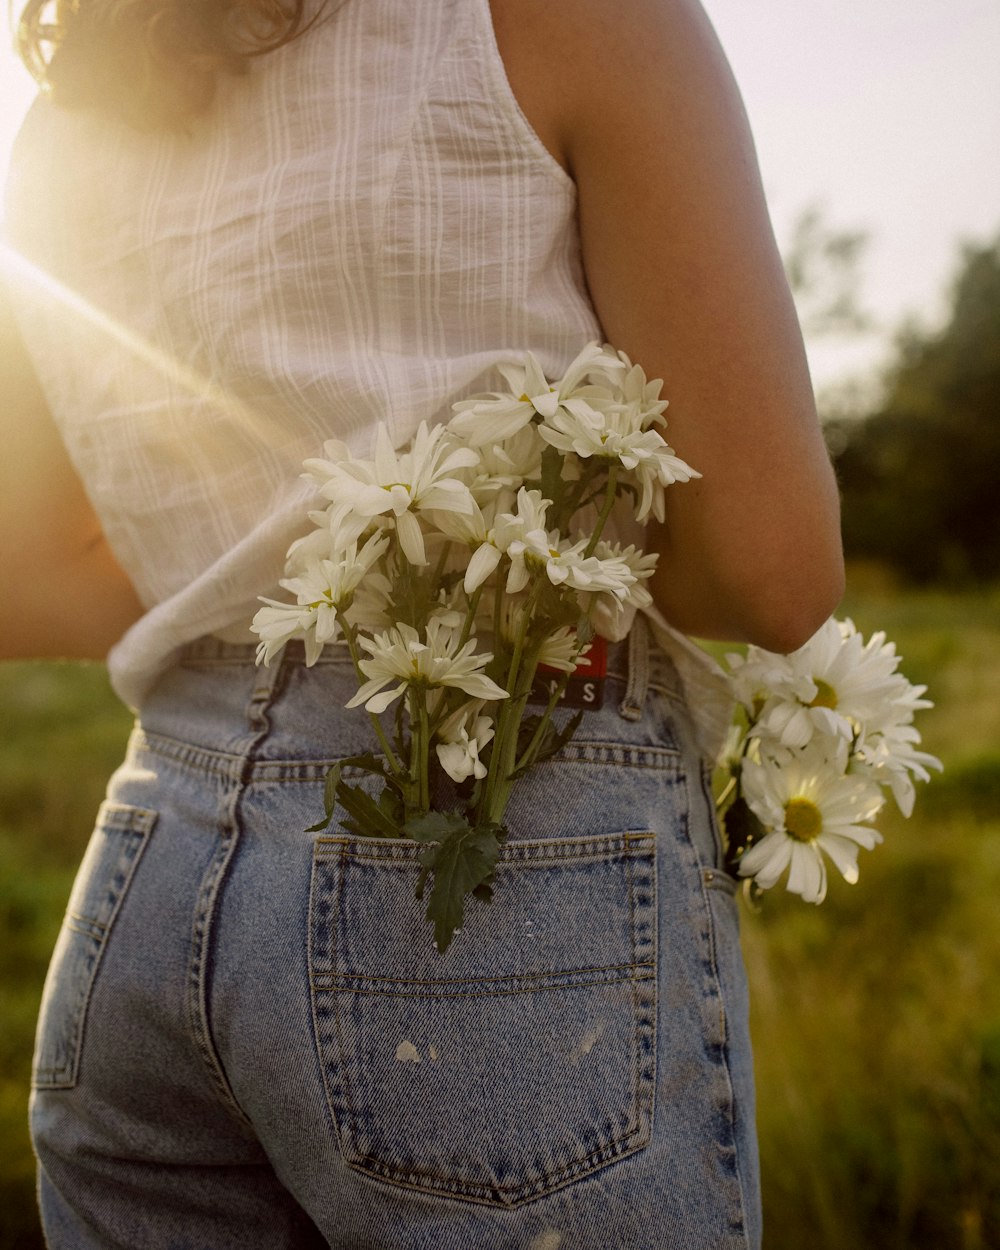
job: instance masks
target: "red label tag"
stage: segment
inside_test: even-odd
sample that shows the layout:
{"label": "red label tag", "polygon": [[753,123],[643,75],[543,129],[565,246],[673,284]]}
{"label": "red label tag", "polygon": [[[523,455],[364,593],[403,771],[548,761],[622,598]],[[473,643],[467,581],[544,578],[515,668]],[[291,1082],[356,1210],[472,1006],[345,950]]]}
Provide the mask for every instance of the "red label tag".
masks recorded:
{"label": "red label tag", "polygon": [[[607,671],[607,642],[603,637],[595,636],[592,640],[588,652],[583,656],[574,672],[569,677],[560,700],[560,706],[598,710],[603,706],[604,682]],[[565,675],[561,670],[542,664],[538,668],[528,703],[547,705],[551,696]]]}

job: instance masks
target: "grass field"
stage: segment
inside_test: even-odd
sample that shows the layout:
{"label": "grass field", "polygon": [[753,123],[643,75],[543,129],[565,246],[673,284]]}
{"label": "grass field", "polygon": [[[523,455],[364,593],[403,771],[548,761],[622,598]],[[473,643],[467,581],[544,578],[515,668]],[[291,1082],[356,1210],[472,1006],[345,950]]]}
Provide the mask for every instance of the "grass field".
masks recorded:
{"label": "grass field", "polygon": [[[879,822],[886,844],[862,858],[861,882],[852,888],[837,879],[820,909],[773,890],[756,913],[744,909],[744,940],[752,987],[768,1250],[998,1250],[1000,1241],[1000,885],[1000,591],[961,595],[898,593],[881,579],[858,570],[844,609],[866,633],[881,627],[897,642],[907,677],[928,684],[937,706],[920,719],[925,747],[945,760],[946,774],[921,792],[910,821],[888,814]],[[0,759],[0,1250],[29,1250],[42,1245],[34,1212],[32,1164],[24,1121],[33,1024],[49,949],[108,773],[119,759],[130,721],[111,695],[101,667],[42,664],[0,666],[4,728]]]}

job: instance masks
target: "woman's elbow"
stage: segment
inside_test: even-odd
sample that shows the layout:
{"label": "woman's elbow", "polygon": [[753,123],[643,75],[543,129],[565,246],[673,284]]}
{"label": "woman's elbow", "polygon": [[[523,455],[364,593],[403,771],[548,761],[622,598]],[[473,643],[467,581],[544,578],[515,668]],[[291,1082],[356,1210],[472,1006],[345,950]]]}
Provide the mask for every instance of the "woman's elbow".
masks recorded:
{"label": "woman's elbow", "polygon": [[806,643],[835,611],[844,595],[845,577],[842,551],[839,544],[822,556],[797,560],[772,579],[764,594],[757,596],[758,611],[746,632],[746,641],[775,653],[788,654]]}

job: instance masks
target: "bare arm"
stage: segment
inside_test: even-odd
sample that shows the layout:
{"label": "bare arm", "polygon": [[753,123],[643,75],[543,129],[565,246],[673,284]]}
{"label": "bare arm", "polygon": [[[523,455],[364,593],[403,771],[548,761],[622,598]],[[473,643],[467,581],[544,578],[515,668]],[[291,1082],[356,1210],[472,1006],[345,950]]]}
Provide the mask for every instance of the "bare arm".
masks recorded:
{"label": "bare arm", "polygon": [[493,0],[496,31],[513,89],[539,134],[577,182],[584,264],[591,295],[608,340],[665,381],[670,441],[704,478],[667,491],[667,522],[650,537],[661,557],[653,592],[669,620],[691,634],[751,641],[782,651],[802,644],[833,610],[843,590],[837,489],[820,434],[799,327],[772,233],[749,129],[728,64],[696,0]]}
{"label": "bare arm", "polygon": [[0,282],[0,536],[0,659],[61,657],[99,659],[143,611],[133,589],[108,548],[99,523],[58,436],[13,319],[11,301],[16,295]]}

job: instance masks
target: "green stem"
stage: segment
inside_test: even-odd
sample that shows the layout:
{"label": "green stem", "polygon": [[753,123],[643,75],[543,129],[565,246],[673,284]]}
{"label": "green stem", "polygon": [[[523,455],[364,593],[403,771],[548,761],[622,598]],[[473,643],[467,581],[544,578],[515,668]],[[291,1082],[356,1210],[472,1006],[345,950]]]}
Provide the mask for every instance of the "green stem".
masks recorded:
{"label": "green stem", "polygon": [[[491,754],[485,789],[477,816],[478,822],[500,824],[513,786],[512,775],[515,769],[518,735],[525,706],[529,698],[541,648],[540,642],[528,652],[527,661],[516,672],[512,661],[512,678],[508,685],[511,697],[502,704],[498,715],[493,750]],[[515,647],[515,655],[519,661],[531,617],[530,610],[526,610],[522,630]],[[530,599],[528,609],[534,603]]]}
{"label": "green stem", "polygon": [[458,649],[465,645],[470,636],[483,589],[482,583],[473,593],[471,599],[467,599],[467,605],[466,618],[458,645]]}
{"label": "green stem", "polygon": [[498,568],[494,589],[493,622],[493,652],[497,653],[502,641],[501,614],[502,597],[505,592],[505,579],[500,576]]}
{"label": "green stem", "polygon": [[451,545],[451,541],[446,541],[442,547],[434,573],[433,580],[431,584],[434,587],[439,587]]}
{"label": "green stem", "polygon": [[584,554],[585,558],[592,555],[600,539],[605,524],[611,512],[617,497],[617,480],[619,465],[613,462],[609,468],[604,504],[597,519],[593,533]]}
{"label": "green stem", "polygon": [[716,800],[716,807],[717,811],[721,811],[730,795],[738,785],[738,781],[736,777],[732,776]]}
{"label": "green stem", "polygon": [[422,687],[411,688],[418,706],[418,715],[414,734],[416,774],[419,786],[419,803],[421,813],[428,811],[430,806],[429,793],[429,773],[428,764],[430,737],[426,695],[426,689]]}
{"label": "green stem", "polygon": [[530,766],[544,737],[545,730],[551,722],[552,714],[562,697],[571,674],[565,672],[550,695],[549,702],[529,743],[521,757],[515,763],[514,772],[518,773],[523,769]]}
{"label": "green stem", "polygon": [[[395,754],[377,715],[369,711],[368,715],[391,771],[398,777],[406,776],[406,770]],[[367,678],[360,667],[360,658],[356,641],[356,629],[345,622],[338,612],[338,620],[343,630],[359,686],[366,682]]]}

